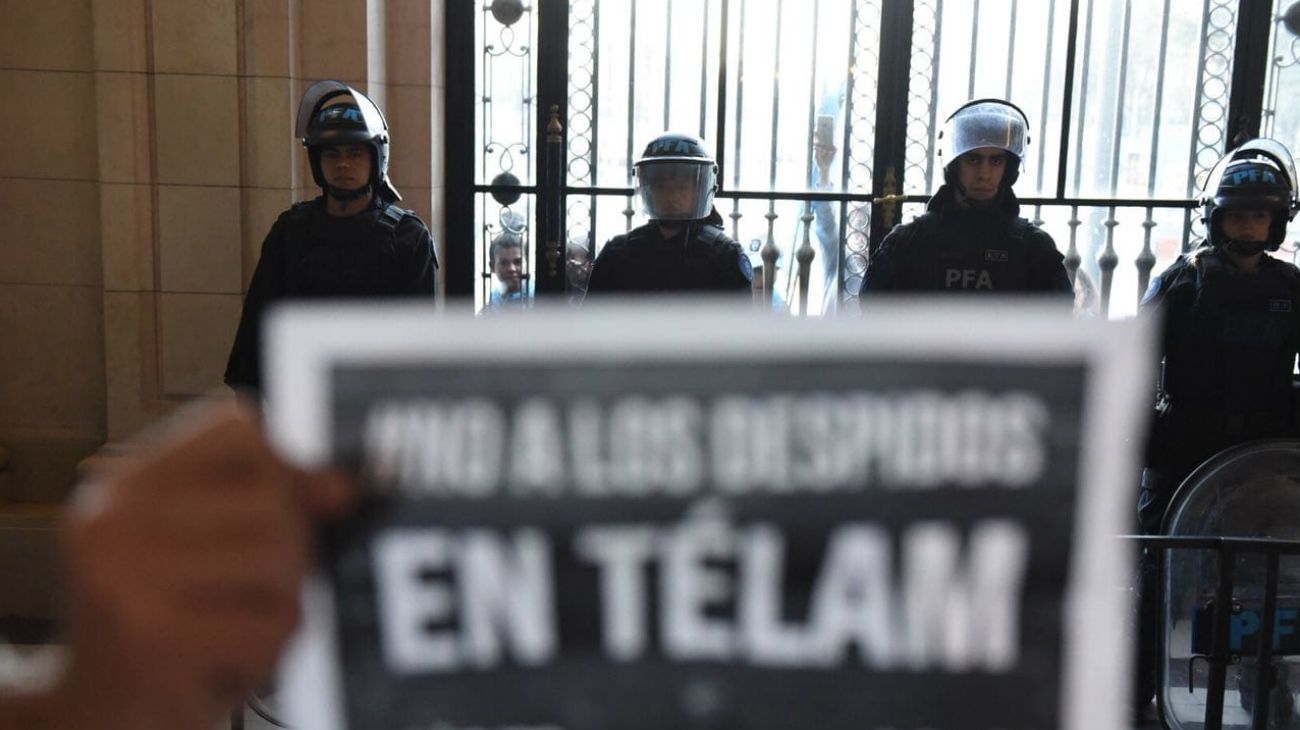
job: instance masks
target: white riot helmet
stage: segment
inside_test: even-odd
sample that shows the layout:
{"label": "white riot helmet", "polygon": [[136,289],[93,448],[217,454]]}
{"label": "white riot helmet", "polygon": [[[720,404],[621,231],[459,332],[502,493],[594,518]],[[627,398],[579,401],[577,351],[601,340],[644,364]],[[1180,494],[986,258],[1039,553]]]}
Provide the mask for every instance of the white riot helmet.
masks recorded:
{"label": "white riot helmet", "polygon": [[698,220],[707,217],[712,209],[713,196],[717,188],[718,166],[699,138],[687,134],[664,133],[650,142],[634,165],[637,192],[642,202],[643,211],[650,220]]}
{"label": "white riot helmet", "polygon": [[957,181],[957,169],[954,163],[964,154],[975,149],[991,147],[1003,150],[1011,156],[1001,183],[1001,190],[1009,189],[1018,178],[1026,149],[1030,142],[1027,117],[1019,107],[1001,99],[980,99],[967,102],[948,117],[939,136],[939,153],[947,184],[955,185]]}

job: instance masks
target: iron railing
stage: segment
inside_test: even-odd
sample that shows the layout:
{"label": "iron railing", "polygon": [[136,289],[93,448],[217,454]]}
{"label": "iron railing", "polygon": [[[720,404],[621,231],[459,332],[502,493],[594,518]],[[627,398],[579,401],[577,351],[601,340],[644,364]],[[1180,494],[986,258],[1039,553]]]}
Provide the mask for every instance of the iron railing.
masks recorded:
{"label": "iron railing", "polygon": [[[1202,0],[1193,11],[1171,0],[1148,4],[1125,0],[1065,0],[947,3],[940,0],[818,0],[806,3],[711,0],[650,6],[638,0],[571,0],[539,14],[535,0],[483,0],[472,13],[449,13],[449,22],[469,16],[486,25],[478,32],[478,92],[472,113],[448,98],[448,201],[476,193],[478,276],[486,281],[486,246],[502,212],[488,209],[501,193],[523,195],[521,207],[529,219],[551,195],[561,198],[555,238],[594,246],[635,222],[630,165],[654,126],[674,120],[709,132],[723,172],[719,201],[733,237],[778,246],[792,263],[809,255],[837,259],[835,283],[841,298],[854,298],[871,248],[887,230],[938,186],[935,146],[941,112],[961,101],[952,94],[1019,96],[1036,119],[1033,153],[1022,182],[1030,220],[1042,221],[1059,243],[1072,273],[1086,270],[1101,295],[1101,310],[1111,316],[1129,314],[1154,270],[1201,235],[1194,196],[1210,167],[1234,137],[1277,119],[1281,72],[1294,64],[1296,42],[1287,47],[1280,32],[1261,38],[1279,23],[1284,0]],[[819,112],[816,86],[792,100],[776,80],[809,72],[779,51],[809,31],[820,43],[833,35],[841,63],[814,59],[810,71],[816,83],[841,73],[836,114],[838,153],[833,191],[810,189],[813,129]],[[560,70],[511,99],[484,92],[505,49]],[[548,175],[532,171],[544,111],[558,101],[564,123],[563,184],[548,190]],[[810,246],[813,206],[823,200],[833,204],[839,241],[834,253]],[[1246,60],[1267,53],[1269,78],[1255,110],[1234,77]],[[472,189],[458,182],[460,133],[468,115],[480,138]],[[658,53],[683,39],[701,56],[697,108],[683,61]],[[491,139],[489,119],[507,103],[521,107],[518,140]],[[887,49],[897,39],[881,32],[883,14],[910,26],[901,56]],[[782,18],[774,34],[744,32],[768,14]],[[995,13],[1007,44],[990,49],[987,21]],[[789,105],[806,103],[807,131],[791,121]],[[460,69],[449,63],[448,93],[463,88]],[[513,8],[522,11],[514,32],[496,16]],[[1270,4],[1272,24],[1261,31],[1259,3]],[[790,292],[808,280],[786,273],[781,284]],[[449,215],[448,236],[462,236],[466,226]],[[463,271],[455,260],[462,249],[448,249],[448,273]],[[798,213],[783,212],[780,202],[800,201]],[[767,210],[743,206],[740,201],[762,199]],[[544,26],[552,9],[561,28]],[[533,269],[543,253],[529,250]],[[451,33],[448,54],[460,46]],[[514,170],[516,181],[497,176]],[[1195,84],[1177,82],[1193,73]]]}
{"label": "iron railing", "polygon": [[[1167,583],[1168,553],[1173,550],[1213,551],[1217,556],[1217,579],[1213,588],[1214,600],[1209,654],[1192,656],[1190,663],[1201,659],[1209,665],[1203,730],[1222,730],[1228,667],[1243,658],[1230,650],[1229,640],[1237,585],[1235,573],[1238,555],[1261,555],[1266,562],[1260,631],[1256,653],[1255,690],[1251,713],[1252,730],[1264,730],[1269,727],[1274,639],[1281,555],[1300,556],[1300,541],[1259,538],[1125,535],[1124,539],[1130,539],[1157,551],[1160,578],[1159,605],[1165,606],[1164,587]],[[1167,727],[1163,692],[1157,692],[1162,722]],[[1168,650],[1162,639],[1159,643],[1162,656],[1158,664],[1163,667],[1167,661]]]}

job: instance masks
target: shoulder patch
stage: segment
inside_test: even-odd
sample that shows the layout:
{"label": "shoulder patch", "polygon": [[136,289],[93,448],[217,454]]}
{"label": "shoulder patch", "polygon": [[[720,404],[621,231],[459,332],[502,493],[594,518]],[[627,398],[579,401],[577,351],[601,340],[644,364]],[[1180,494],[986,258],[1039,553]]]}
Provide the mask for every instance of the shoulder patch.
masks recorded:
{"label": "shoulder patch", "polygon": [[1141,298],[1140,303],[1145,305],[1155,298],[1163,286],[1163,274],[1157,274],[1151,278],[1147,289]]}
{"label": "shoulder patch", "polygon": [[410,215],[415,215],[411,211],[404,209],[392,204],[390,204],[383,209],[378,219],[379,224],[390,230],[394,230],[404,218]]}
{"label": "shoulder patch", "polygon": [[737,247],[738,266],[744,278],[752,283],[754,274],[752,264],[749,258],[744,251]]}

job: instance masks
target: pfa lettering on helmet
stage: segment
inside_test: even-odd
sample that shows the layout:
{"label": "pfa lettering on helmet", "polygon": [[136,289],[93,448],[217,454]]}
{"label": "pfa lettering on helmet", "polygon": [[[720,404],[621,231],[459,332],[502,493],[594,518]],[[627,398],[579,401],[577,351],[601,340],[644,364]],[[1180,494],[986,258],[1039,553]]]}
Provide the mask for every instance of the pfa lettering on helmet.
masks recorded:
{"label": "pfa lettering on helmet", "polygon": [[690,140],[674,137],[656,139],[650,143],[646,150],[646,156],[698,156],[698,146]]}
{"label": "pfa lettering on helmet", "polygon": [[697,220],[707,217],[712,208],[713,195],[716,191],[718,167],[701,139],[691,135],[671,132],[661,135],[650,141],[634,165],[637,192],[642,204],[643,211],[649,219],[658,221]]}
{"label": "pfa lettering on helmet", "polygon": [[[1225,155],[1211,170],[1201,194],[1202,218],[1207,227],[1207,240],[1213,247],[1233,246],[1234,250],[1246,248],[1277,250],[1285,238],[1287,224],[1300,208],[1297,196],[1297,185],[1294,161],[1286,147],[1272,139],[1258,138],[1247,142]],[[1229,240],[1223,229],[1224,213],[1229,210],[1262,211],[1270,213],[1272,218],[1266,241],[1240,242]]]}
{"label": "pfa lettering on helmet", "polygon": [[378,106],[365,94],[339,81],[323,80],[314,84],[305,91],[299,105],[295,128],[295,134],[307,149],[314,180],[322,189],[327,187],[320,169],[320,151],[325,146],[350,144],[365,144],[372,150],[373,158],[370,187],[390,201],[400,200],[401,196],[388,177],[389,135],[385,118]]}
{"label": "pfa lettering on helmet", "polygon": [[1271,170],[1257,166],[1249,169],[1235,171],[1230,175],[1232,184],[1239,186],[1248,183],[1262,183],[1271,185],[1275,185],[1279,184],[1279,177]]}

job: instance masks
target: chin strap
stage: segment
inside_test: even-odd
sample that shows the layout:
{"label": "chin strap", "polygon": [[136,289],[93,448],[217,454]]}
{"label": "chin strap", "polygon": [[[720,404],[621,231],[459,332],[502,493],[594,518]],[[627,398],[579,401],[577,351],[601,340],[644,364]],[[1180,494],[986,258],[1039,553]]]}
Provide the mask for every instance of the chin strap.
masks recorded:
{"label": "chin strap", "polygon": [[1268,246],[1267,242],[1253,241],[1244,241],[1233,239],[1228,239],[1224,245],[1224,248],[1240,256],[1252,256],[1264,252]]}
{"label": "chin strap", "polygon": [[990,210],[995,209],[1001,206],[1004,200],[1005,190],[1000,188],[997,194],[992,198],[988,200],[976,200],[966,195],[964,187],[957,183],[953,185],[957,192],[960,201],[968,208],[972,210]]}
{"label": "chin strap", "polygon": [[350,202],[358,199],[370,193],[372,186],[368,183],[360,188],[349,190],[326,185],[326,193],[332,198],[341,202]]}

